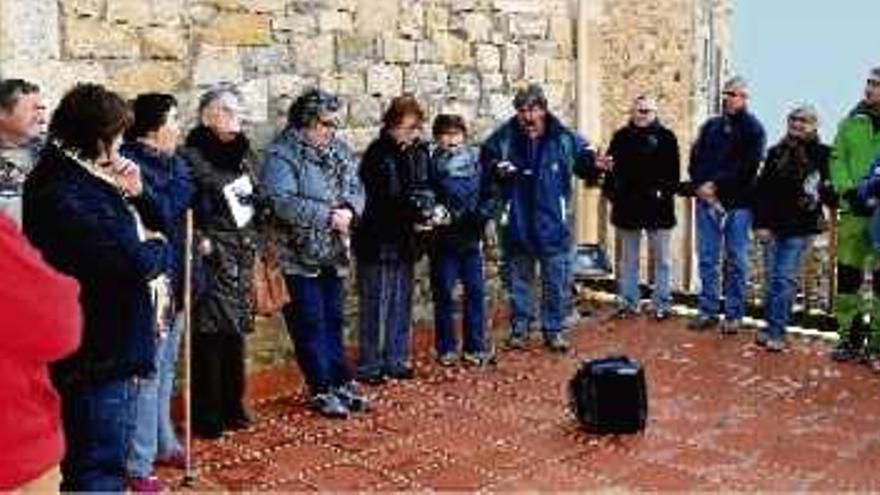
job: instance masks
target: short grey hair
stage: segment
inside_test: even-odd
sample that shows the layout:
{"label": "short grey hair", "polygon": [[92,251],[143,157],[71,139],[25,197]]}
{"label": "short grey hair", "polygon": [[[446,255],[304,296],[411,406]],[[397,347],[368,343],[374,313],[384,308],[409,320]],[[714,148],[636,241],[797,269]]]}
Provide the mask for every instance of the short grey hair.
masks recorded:
{"label": "short grey hair", "polygon": [[234,96],[240,103],[243,102],[243,95],[236,85],[228,82],[222,82],[214,85],[209,88],[200,96],[198,110],[200,115],[214,102],[227,96]]}

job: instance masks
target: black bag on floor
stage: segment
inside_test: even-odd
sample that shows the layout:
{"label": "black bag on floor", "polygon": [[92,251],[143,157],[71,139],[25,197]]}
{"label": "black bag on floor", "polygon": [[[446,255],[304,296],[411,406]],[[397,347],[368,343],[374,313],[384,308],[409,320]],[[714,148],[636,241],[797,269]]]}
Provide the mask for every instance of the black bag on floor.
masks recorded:
{"label": "black bag on floor", "polygon": [[639,362],[624,356],[620,356],[584,362],[569,383],[569,400],[573,413],[588,431],[596,433],[635,433],[644,429],[647,419],[647,396],[644,370]]}

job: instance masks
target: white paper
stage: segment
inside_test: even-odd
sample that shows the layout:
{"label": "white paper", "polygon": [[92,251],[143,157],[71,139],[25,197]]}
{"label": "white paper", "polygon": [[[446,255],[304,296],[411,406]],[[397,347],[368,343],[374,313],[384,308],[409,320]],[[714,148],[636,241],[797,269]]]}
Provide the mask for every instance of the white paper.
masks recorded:
{"label": "white paper", "polygon": [[255,213],[254,207],[250,204],[244,204],[241,198],[245,198],[253,194],[253,184],[249,176],[245,174],[241,176],[237,179],[224,186],[223,193],[230,211],[238,228],[246,226],[251,220]]}

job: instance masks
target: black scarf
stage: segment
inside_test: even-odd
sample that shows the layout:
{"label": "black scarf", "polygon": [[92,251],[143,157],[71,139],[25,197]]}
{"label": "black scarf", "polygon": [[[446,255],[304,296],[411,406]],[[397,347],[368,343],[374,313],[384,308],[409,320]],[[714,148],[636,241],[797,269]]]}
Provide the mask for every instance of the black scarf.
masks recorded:
{"label": "black scarf", "polygon": [[209,129],[204,126],[198,126],[189,133],[186,140],[186,146],[197,149],[207,161],[219,169],[233,171],[242,171],[242,163],[250,148],[250,142],[241,132],[231,142],[223,142]]}
{"label": "black scarf", "polygon": [[794,138],[790,136],[784,137],[778,144],[780,151],[779,166],[776,173],[780,176],[801,179],[807,175],[811,166],[812,151],[818,142],[818,135],[814,134],[803,138]]}

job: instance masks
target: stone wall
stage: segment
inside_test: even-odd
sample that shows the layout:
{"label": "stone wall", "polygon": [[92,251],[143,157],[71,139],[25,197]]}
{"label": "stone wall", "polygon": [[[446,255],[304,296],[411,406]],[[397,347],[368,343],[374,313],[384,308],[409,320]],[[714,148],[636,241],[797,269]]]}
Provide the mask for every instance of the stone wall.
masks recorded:
{"label": "stone wall", "polygon": [[[591,17],[584,20],[587,62],[576,75],[578,0],[0,0],[0,77],[24,77],[41,84],[51,106],[75,82],[92,81],[106,84],[129,97],[143,91],[167,91],[179,96],[188,123],[194,122],[196,101],[202,89],[220,80],[238,83],[245,94],[250,121],[249,132],[261,146],[281,127],[290,101],[306,86],[317,85],[341,94],[346,104],[341,132],[358,151],[377,135],[382,111],[391,98],[404,92],[415,93],[427,108],[430,119],[440,110],[461,112],[472,124],[475,140],[512,114],[511,99],[514,87],[524,80],[544,82],[553,111],[572,126],[577,122],[600,147],[625,120],[629,102],[637,92],[649,91],[660,96],[663,117],[678,133],[686,150],[696,125],[713,103],[716,78],[727,52],[727,0],[583,0]],[[602,240],[614,245],[605,221],[596,221],[596,211],[606,211],[594,198],[581,201],[579,233],[590,220],[598,224]],[[428,290],[422,266],[417,291],[416,319],[430,319]],[[493,302],[501,298],[496,265],[490,262],[488,269]],[[576,92],[578,75],[590,83],[578,109]],[[689,224],[683,221],[678,242],[688,243]],[[585,114],[599,124],[586,125]],[[277,347],[272,339],[267,352]],[[685,259],[680,271],[687,272]]]}

